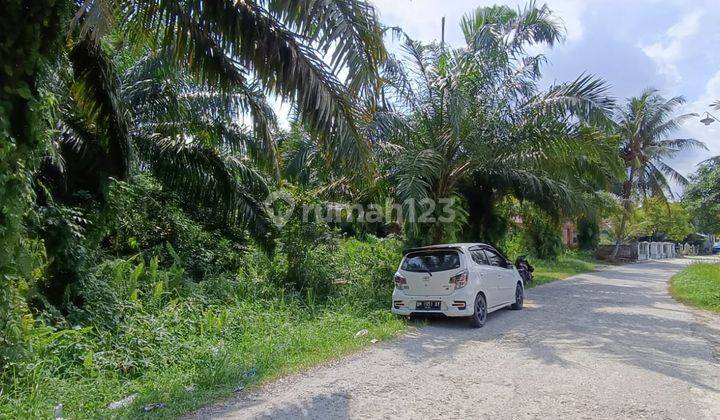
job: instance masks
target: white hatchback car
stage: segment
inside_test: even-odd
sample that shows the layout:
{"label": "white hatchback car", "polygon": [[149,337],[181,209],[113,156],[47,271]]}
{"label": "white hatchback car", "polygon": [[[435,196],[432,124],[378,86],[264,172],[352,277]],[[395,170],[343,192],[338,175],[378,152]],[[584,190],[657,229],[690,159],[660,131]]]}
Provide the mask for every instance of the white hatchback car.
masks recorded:
{"label": "white hatchback car", "polygon": [[472,326],[478,328],[483,326],[489,313],[508,306],[518,310],[523,308],[524,290],[522,278],[513,264],[492,247],[481,243],[464,243],[460,244],[435,245],[407,250],[395,275],[395,288],[393,294],[392,312],[401,315],[409,315],[435,313],[453,317],[469,317]]}

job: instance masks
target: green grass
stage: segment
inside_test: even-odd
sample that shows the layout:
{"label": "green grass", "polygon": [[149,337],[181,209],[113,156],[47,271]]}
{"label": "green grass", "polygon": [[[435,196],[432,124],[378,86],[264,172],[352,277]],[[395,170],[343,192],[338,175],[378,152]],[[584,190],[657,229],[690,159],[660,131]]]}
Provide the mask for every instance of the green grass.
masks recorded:
{"label": "green grass", "polygon": [[[39,365],[33,375],[24,375],[0,394],[0,418],[51,418],[55,404],[63,403],[66,418],[173,418],[229,396],[240,386],[246,389],[279,377],[348,353],[370,344],[371,339],[385,340],[395,336],[406,329],[406,322],[384,310],[362,312],[345,307],[326,308],[316,313],[309,309],[297,309],[280,305],[264,309],[261,305],[251,305],[241,308],[229,308],[226,323],[237,323],[230,334],[189,336],[177,341],[177,354],[172,356],[174,362],[164,365],[156,360],[151,365],[163,367],[151,369],[130,380],[115,372],[95,366],[91,362],[80,372],[74,369],[64,373],[53,373]],[[106,404],[136,393],[137,397],[132,405],[124,409],[108,410]],[[165,407],[146,414],[141,412],[141,407],[152,403],[165,403]],[[155,321],[157,335],[178,333]],[[367,335],[355,338],[355,333],[364,328],[370,331]]]}
{"label": "green grass", "polygon": [[569,277],[578,274],[593,271],[595,268],[595,261],[590,254],[575,252],[568,252],[558,257],[556,260],[547,260],[531,259],[530,261],[535,268],[533,281],[529,287],[533,287]]}
{"label": "green grass", "polygon": [[676,299],[682,302],[690,305],[720,313],[720,264],[704,263],[696,263],[689,266],[671,279],[670,290],[671,295]]}

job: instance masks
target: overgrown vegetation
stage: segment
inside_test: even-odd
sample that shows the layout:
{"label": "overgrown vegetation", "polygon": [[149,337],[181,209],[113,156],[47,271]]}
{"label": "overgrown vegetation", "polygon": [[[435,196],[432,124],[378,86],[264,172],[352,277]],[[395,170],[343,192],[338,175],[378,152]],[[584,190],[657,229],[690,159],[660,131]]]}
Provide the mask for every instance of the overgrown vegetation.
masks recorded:
{"label": "overgrown vegetation", "polygon": [[670,288],[671,295],[680,301],[690,305],[720,313],[720,264],[712,263],[695,263],[690,265],[671,279]]}
{"label": "overgrown vegetation", "polygon": [[[389,338],[403,329],[404,324],[386,311],[392,290],[391,279],[401,255],[402,242],[395,238],[343,238],[323,225],[291,223],[278,243],[278,251],[271,255],[252,244],[242,246],[190,219],[178,206],[178,200],[146,176],[128,183],[116,181],[110,188],[108,207],[114,219],[102,214],[103,225],[87,222],[86,236],[96,235],[95,226],[102,226],[108,246],[78,251],[91,254],[99,263],[83,267],[66,314],[56,313],[51,307],[33,322],[25,325],[26,351],[23,361],[8,364],[2,372],[7,385],[0,397],[0,417],[47,417],[57,403],[63,403],[66,417],[135,416],[141,404],[159,402],[170,403],[164,414],[181,413],[217,395],[226,395],[229,389],[281,374],[353,349],[371,340]],[[20,292],[36,307],[43,298],[43,279],[24,285]],[[121,411],[109,411],[106,404],[135,393],[140,394],[133,406]],[[355,338],[355,333],[363,328],[370,331],[367,337]]]}
{"label": "overgrown vegetation", "polygon": [[[68,417],[134,417],[142,403],[167,402],[159,415],[177,415],[237,388],[359,347],[370,339],[390,337],[405,327],[388,313],[393,273],[405,246],[461,240],[492,243],[512,258],[524,253],[536,258],[538,284],[593,268],[585,254],[568,254],[559,232],[564,222],[580,220],[579,247],[589,251],[597,244],[600,225],[616,219],[617,241],[644,235],[681,237],[701,215],[697,210],[715,197],[715,168],[698,174],[687,205],[669,204],[667,175],[683,181],[662,161],[699,142],[665,139],[681,119],[670,115],[681,98],[667,101],[651,90],[618,109],[604,81],[587,74],[542,89],[543,56],[530,53],[563,41],[562,25],[547,6],[531,3],[516,10],[500,5],[471,10],[460,23],[466,43],[459,47],[413,40],[397,28],[384,28],[368,1],[220,1],[52,0],[40,6],[11,0],[1,18],[0,53],[15,65],[0,68],[0,385],[0,417],[47,417],[59,402]],[[293,104],[289,130],[280,129],[267,95],[276,95]],[[107,403],[138,393],[131,407],[109,412]],[[656,135],[640,141],[629,129],[647,123]],[[346,219],[358,205],[374,215],[363,220]],[[668,219],[648,213],[649,206],[669,208],[674,214]],[[301,205],[317,206],[325,211],[306,218]],[[397,54],[388,53],[384,42],[400,42]],[[342,221],[326,218],[330,208],[342,215]],[[358,339],[353,334],[365,327],[371,333]],[[288,210],[281,224],[274,213]],[[430,216],[422,222],[411,215]]]}

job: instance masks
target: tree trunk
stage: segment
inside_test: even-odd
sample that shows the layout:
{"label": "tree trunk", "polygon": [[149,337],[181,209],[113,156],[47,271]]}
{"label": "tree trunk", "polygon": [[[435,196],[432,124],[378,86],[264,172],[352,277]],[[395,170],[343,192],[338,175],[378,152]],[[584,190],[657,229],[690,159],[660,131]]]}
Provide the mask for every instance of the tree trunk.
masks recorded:
{"label": "tree trunk", "polygon": [[631,167],[629,177],[623,184],[622,198],[623,202],[623,214],[621,220],[620,228],[617,235],[615,247],[610,257],[611,262],[612,261],[616,260],[622,240],[625,232],[630,210],[631,210],[632,206],[630,199],[632,192],[632,185],[634,177],[634,168]]}
{"label": "tree trunk", "polygon": [[66,0],[48,1],[4,0],[0,17],[0,52],[4,65],[0,67],[0,165],[0,335],[0,365],[6,366],[9,360],[21,356],[24,337],[22,333],[21,297],[10,279],[14,276],[21,277],[28,268],[23,261],[33,259],[24,244],[25,232],[23,221],[34,202],[31,178],[43,150],[44,126],[37,85],[44,62],[55,58],[65,33],[64,22],[68,22],[70,17],[69,8],[73,3]]}
{"label": "tree trunk", "polygon": [[476,182],[463,185],[460,189],[460,192],[466,201],[468,210],[468,224],[460,236],[464,241],[473,242],[495,242],[505,234],[507,230],[507,222],[497,217],[495,210],[495,205],[498,200],[491,187],[486,187]]}
{"label": "tree trunk", "polygon": [[624,205],[624,210],[621,221],[620,228],[618,235],[616,239],[615,247],[610,257],[610,261],[615,261],[617,257],[621,243],[622,237],[624,236],[624,232],[626,227],[628,213],[628,209]]}

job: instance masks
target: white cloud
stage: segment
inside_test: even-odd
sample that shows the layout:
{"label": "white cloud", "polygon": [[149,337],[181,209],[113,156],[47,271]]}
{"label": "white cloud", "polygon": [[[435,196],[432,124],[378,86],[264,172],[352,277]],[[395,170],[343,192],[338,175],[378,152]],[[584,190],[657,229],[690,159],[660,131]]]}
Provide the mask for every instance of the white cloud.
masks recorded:
{"label": "white cloud", "polygon": [[459,28],[459,23],[463,14],[478,5],[472,5],[463,1],[442,2],[431,0],[372,0],[379,12],[381,21],[385,24],[399,26],[414,38],[426,42],[440,38],[441,26],[441,18],[446,16],[446,38],[451,42],[458,42],[462,40]]}
{"label": "white cloud", "polygon": [[[550,1],[546,2],[554,14],[564,26],[565,32],[565,46],[580,42],[582,41],[584,33],[584,26],[582,21],[582,17],[590,1],[560,0]],[[551,48],[545,45],[533,45],[528,48],[528,53],[535,55],[540,54],[548,54]],[[554,47],[555,49],[564,47],[562,45]]]}
{"label": "white cloud", "polygon": [[584,26],[582,20],[583,15],[587,9],[589,1],[585,0],[573,1],[575,0],[561,0],[557,1],[548,1],[548,5],[562,20],[566,29],[567,42],[570,43],[578,42],[583,39],[584,31]]}
{"label": "white cloud", "polygon": [[[720,155],[720,121],[707,126],[701,124],[698,118],[686,121],[683,127],[692,137],[705,142],[709,150],[708,152],[702,152],[705,157]],[[707,110],[718,117],[720,113],[709,108],[710,103],[720,100],[720,71],[717,71],[706,83],[704,93],[686,106],[685,112],[694,112],[703,115]]]}
{"label": "white cloud", "polygon": [[704,142],[709,150],[697,150],[685,152],[681,154],[671,161],[670,165],[684,175],[688,175],[696,171],[698,163],[711,157],[720,155],[720,121],[707,126],[699,122],[704,112],[709,111],[720,117],[719,113],[709,109],[709,104],[720,99],[720,71],[718,71],[706,81],[704,92],[698,97],[686,103],[679,113],[696,113],[701,115],[698,117],[693,117],[685,121],[678,132],[671,137],[684,138],[692,138]]}
{"label": "white cloud", "polygon": [[[458,43],[462,41],[462,37],[459,27],[460,20],[464,14],[478,7],[500,4],[505,4],[513,8],[522,7],[527,4],[527,0],[479,0],[446,1],[428,0],[371,0],[379,11],[383,23],[400,26],[408,32],[411,37],[424,41],[429,41],[440,38],[440,22],[442,17],[446,16],[446,38],[449,42]],[[566,37],[568,43],[576,42],[582,39],[584,32],[582,17],[588,6],[589,0],[547,0],[547,4],[557,17],[561,19],[566,29]]]}
{"label": "white cloud", "polygon": [[677,63],[683,56],[686,41],[698,33],[700,28],[699,23],[703,14],[702,10],[697,9],[684,15],[681,20],[667,30],[663,40],[649,45],[641,46],[642,51],[650,58],[654,61],[658,68],[658,72],[664,76],[672,83],[679,83],[682,79],[677,67]]}

